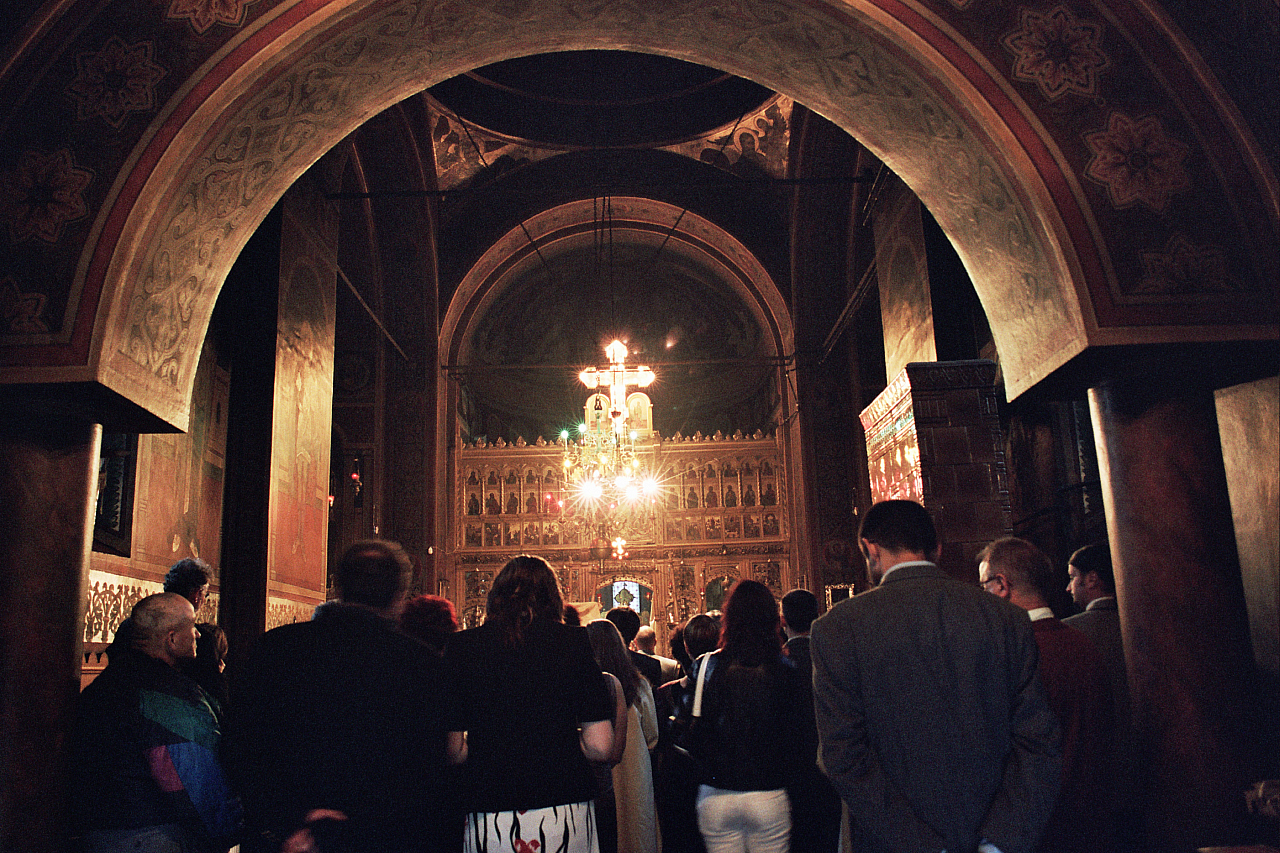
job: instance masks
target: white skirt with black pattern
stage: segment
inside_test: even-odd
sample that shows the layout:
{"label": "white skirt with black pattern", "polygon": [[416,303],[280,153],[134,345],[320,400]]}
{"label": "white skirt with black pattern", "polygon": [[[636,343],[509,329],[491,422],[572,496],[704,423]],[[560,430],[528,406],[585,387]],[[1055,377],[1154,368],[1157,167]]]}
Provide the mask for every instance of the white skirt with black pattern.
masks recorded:
{"label": "white skirt with black pattern", "polygon": [[599,853],[597,831],[592,801],[521,811],[507,811],[495,813],[471,813],[467,816],[464,837],[464,853]]}

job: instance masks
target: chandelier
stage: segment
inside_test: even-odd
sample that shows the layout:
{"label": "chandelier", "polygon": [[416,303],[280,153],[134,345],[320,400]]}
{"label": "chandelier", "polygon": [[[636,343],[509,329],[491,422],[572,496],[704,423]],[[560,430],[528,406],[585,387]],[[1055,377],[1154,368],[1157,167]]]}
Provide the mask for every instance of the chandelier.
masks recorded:
{"label": "chandelier", "polygon": [[588,389],[599,389],[588,398],[584,420],[575,431],[562,431],[564,481],[568,503],[567,515],[590,525],[595,539],[592,548],[612,546],[616,560],[626,557],[626,541],[621,535],[638,513],[651,515],[664,490],[654,473],[645,469],[636,452],[637,433],[629,426],[628,387],[649,387],[656,377],[648,366],[629,367],[624,363],[629,351],[621,341],[615,340],[606,349],[609,366],[581,371],[578,378]]}

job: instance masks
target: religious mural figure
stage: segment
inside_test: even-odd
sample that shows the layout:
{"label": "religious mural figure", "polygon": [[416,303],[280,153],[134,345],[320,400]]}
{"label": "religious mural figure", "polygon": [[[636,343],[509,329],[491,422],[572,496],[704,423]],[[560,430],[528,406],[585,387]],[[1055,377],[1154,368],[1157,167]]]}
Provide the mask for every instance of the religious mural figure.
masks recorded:
{"label": "religious mural figure", "polygon": [[707,508],[718,508],[718,496],[714,488],[707,489],[704,506]]}
{"label": "religious mural figure", "polygon": [[767,483],[765,486],[761,496],[761,506],[774,506],[778,502],[773,483]]}
{"label": "religious mural figure", "polygon": [[510,494],[507,501],[506,513],[514,515],[520,513],[520,502],[518,494]]}
{"label": "religious mural figure", "polygon": [[749,485],[745,488],[743,496],[743,507],[752,507],[756,506],[756,494],[753,486]]}
{"label": "religious mural figure", "polygon": [[478,496],[475,494],[471,494],[468,499],[466,514],[469,515],[480,515],[480,505]]}
{"label": "religious mural figure", "polygon": [[726,491],[724,504],[725,508],[732,508],[736,507],[738,502],[736,493],[732,486],[729,486]]}
{"label": "religious mural figure", "polygon": [[777,536],[779,533],[779,526],[777,516],[772,513],[766,513],[764,517],[763,531],[765,536]]}
{"label": "religious mural figure", "polygon": [[485,508],[486,514],[495,515],[500,514],[500,506],[497,499],[496,494],[491,492],[486,499]]}
{"label": "religious mural figure", "polygon": [[747,515],[744,519],[744,534],[746,538],[759,538],[760,534],[760,526],[759,517],[755,515]]}
{"label": "religious mural figure", "polygon": [[692,509],[698,508],[699,504],[699,499],[696,491],[692,488],[690,488],[686,499],[686,507]]}

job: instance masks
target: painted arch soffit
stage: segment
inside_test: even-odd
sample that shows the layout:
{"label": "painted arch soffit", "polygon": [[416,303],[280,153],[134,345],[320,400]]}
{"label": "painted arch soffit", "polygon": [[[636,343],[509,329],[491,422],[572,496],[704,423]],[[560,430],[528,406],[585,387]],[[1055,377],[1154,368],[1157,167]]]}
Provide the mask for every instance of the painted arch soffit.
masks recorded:
{"label": "painted arch soffit", "polygon": [[[1112,279],[1089,204],[1078,189],[1085,181],[1063,165],[1043,126],[1030,122],[1001,72],[936,16],[895,0],[848,5],[715,2],[638,7],[627,2],[422,5],[410,2],[278,3],[237,1],[234,21],[188,15],[201,36],[233,30],[202,66],[179,69],[132,43],[112,44],[110,55],[138,70],[138,86],[174,85],[163,107],[136,91],[131,101],[88,103],[85,84],[67,101],[89,120],[125,124],[128,116],[158,111],[135,148],[83,144],[85,149],[57,149],[27,160],[25,151],[6,151],[7,188],[32,175],[58,175],[61,196],[35,220],[12,202],[4,209],[11,242],[67,240],[69,223],[91,221],[69,293],[103,294],[101,299],[46,298],[22,279],[0,282],[21,323],[2,343],[29,344],[40,327],[76,328],[81,341],[96,309],[102,316],[80,360],[100,361],[99,378],[176,424],[184,421],[198,351],[221,280],[253,230],[290,183],[362,121],[407,95],[481,64],[540,51],[625,47],[713,65],[789,94],[853,133],[902,176],[938,218],[966,262],[990,318],[1012,393],[1027,388],[1083,346],[1091,318],[1072,282]],[[1178,190],[1179,140],[1159,144],[1168,168],[1159,187],[1125,181],[1107,168],[1127,140],[1160,140],[1158,125],[1122,112],[1097,132],[1093,182],[1116,198],[1163,201]],[[1073,73],[1037,79],[1033,57],[1017,71],[1054,98],[1091,85],[1104,64],[1087,50]],[[1205,253],[1192,238],[1172,246],[1166,264],[1153,255],[1149,268],[1176,272]],[[958,23],[978,3],[953,1],[938,12]],[[56,301],[66,308],[60,318],[40,319]],[[1013,51],[1036,43],[1029,38],[1007,42]],[[5,361],[30,357],[19,345]],[[172,8],[216,5],[192,0]]]}

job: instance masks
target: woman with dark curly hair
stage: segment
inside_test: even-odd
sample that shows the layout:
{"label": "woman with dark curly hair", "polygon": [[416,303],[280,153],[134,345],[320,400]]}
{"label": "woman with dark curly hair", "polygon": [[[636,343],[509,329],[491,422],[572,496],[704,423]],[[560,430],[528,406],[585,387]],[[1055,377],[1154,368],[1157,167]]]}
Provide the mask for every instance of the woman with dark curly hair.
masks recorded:
{"label": "woman with dark curly hair", "polygon": [[563,624],[563,602],[556,576],[545,560],[524,554],[509,561],[492,583],[484,624],[451,636],[444,657],[451,699],[446,721],[450,761],[461,765],[460,802],[467,815],[464,836],[465,853],[525,853],[529,850],[595,853],[599,849],[592,803],[596,786],[589,761],[605,761],[615,754],[614,720],[627,709],[611,696],[610,684],[594,660],[586,629]]}
{"label": "woman with dark curly hair", "polygon": [[696,668],[710,667],[704,680],[700,731],[704,732],[698,752],[704,771],[697,795],[698,825],[709,853],[787,853],[791,826],[786,786],[796,775],[800,743],[798,702],[805,696],[798,671],[782,653],[778,605],[767,587],[753,580],[739,580],[724,603],[719,651],[701,657]]}

